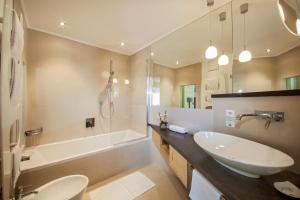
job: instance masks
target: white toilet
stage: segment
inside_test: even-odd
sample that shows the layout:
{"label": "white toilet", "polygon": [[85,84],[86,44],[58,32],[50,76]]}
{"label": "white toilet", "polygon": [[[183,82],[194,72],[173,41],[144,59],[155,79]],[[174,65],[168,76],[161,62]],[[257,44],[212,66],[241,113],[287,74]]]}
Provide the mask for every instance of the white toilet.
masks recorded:
{"label": "white toilet", "polygon": [[32,194],[23,198],[23,200],[55,200],[82,200],[85,191],[89,181],[88,177],[81,175],[73,175],[69,176],[66,176],[52,181],[40,187],[35,190],[37,192],[36,194]]}

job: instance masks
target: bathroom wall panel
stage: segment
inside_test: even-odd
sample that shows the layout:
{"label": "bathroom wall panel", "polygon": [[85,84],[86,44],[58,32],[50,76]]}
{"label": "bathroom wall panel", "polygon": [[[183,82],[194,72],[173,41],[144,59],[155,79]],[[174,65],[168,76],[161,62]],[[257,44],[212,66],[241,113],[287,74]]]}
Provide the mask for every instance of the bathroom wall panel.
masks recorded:
{"label": "bathroom wall panel", "polygon": [[[124,79],[130,79],[130,67],[129,56],[123,55],[98,48],[89,46],[76,42],[33,30],[28,30],[27,63],[28,72],[27,79],[27,97],[27,129],[34,129],[41,126],[45,129],[39,140],[40,144],[81,137],[130,128],[130,105],[131,101],[130,96],[131,91],[130,86],[124,84]],[[109,62],[112,58],[115,76],[118,80],[118,84],[114,84],[119,92],[114,99],[115,109],[115,114],[111,120],[101,118],[99,113],[98,94],[103,90],[107,83],[109,74]],[[89,117],[96,117],[96,123],[95,128],[89,129],[85,129],[85,119]],[[108,115],[108,107],[105,107],[104,112]]]}
{"label": "bathroom wall panel", "polygon": [[130,110],[131,114],[130,121],[130,128],[141,133],[147,134],[147,79],[149,63],[148,63],[150,55],[150,48],[146,48],[131,56],[130,57],[130,85],[131,91],[130,102]]}
{"label": "bathroom wall panel", "polygon": [[105,180],[106,179],[128,170],[135,170],[140,168],[150,163],[152,158],[151,157],[151,139],[139,140],[141,141],[134,142],[128,145],[122,145],[112,149],[89,154],[83,157],[76,158],[57,164],[43,168],[38,169],[23,173],[22,174],[19,179],[17,185],[29,185],[33,188],[36,188],[49,182],[55,179],[65,176],[76,174],[81,174],[87,176],[89,179],[89,184],[90,186]]}
{"label": "bathroom wall panel", "polygon": [[194,85],[198,86],[199,90],[197,90],[196,94],[197,100],[196,107],[200,109],[201,89],[200,91],[201,85],[201,78],[202,64],[198,63],[178,68],[172,68],[168,67],[158,64],[154,63],[153,70],[154,78],[160,77],[160,106],[173,107],[181,107],[181,86],[190,85]]}
{"label": "bathroom wall panel", "polygon": [[[291,97],[260,97],[238,98],[214,98],[214,113],[213,117],[214,125],[214,130],[256,141],[273,147],[282,151],[290,155],[295,161],[295,165],[290,169],[296,173],[300,173],[300,153],[299,149],[300,133],[300,127],[299,118],[300,108],[299,104],[300,100],[300,96],[295,96]],[[265,130],[264,126],[265,120],[257,120],[254,118],[249,118],[242,121],[237,124],[236,128],[228,128],[225,124],[225,110],[227,109],[234,110],[236,114],[247,113],[252,113],[256,110],[269,111],[276,111],[285,112],[285,120],[283,123],[277,122],[272,122],[269,128]]]}

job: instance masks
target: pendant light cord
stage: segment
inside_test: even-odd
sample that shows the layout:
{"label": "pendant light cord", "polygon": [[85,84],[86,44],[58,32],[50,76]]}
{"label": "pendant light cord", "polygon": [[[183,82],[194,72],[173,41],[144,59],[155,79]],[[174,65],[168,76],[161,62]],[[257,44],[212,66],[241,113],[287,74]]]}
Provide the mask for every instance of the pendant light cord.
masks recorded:
{"label": "pendant light cord", "polygon": [[246,50],[246,18],[245,14],[243,14],[244,20],[244,31],[243,29],[244,33],[244,50]]}
{"label": "pendant light cord", "polygon": [[212,45],[212,38],[211,31],[212,33],[211,28],[212,30],[211,25],[211,6],[209,6],[209,29],[210,41],[210,45]]}
{"label": "pendant light cord", "polygon": [[222,25],[224,25],[224,21],[222,21],[221,24],[221,43],[223,50],[223,55],[224,53],[224,45],[225,47],[224,42],[224,29],[223,31],[224,26]]}

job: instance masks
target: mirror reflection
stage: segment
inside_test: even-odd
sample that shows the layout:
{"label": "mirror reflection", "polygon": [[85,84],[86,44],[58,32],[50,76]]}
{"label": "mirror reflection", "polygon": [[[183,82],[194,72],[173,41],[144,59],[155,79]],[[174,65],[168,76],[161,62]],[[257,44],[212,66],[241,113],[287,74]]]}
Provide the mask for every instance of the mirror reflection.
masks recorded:
{"label": "mirror reflection", "polygon": [[241,0],[235,0],[218,8],[208,4],[208,13],[192,23],[176,31],[152,45],[151,49],[152,67],[152,105],[169,106],[183,108],[209,108],[213,107],[211,94],[253,92],[279,90],[285,90],[300,89],[300,37],[293,34],[283,25],[278,7],[278,2],[274,0],[251,0],[247,1]]}
{"label": "mirror reflection", "polygon": [[300,36],[300,0],[278,0],[278,7],[280,16],[283,23],[290,32],[296,35]]}

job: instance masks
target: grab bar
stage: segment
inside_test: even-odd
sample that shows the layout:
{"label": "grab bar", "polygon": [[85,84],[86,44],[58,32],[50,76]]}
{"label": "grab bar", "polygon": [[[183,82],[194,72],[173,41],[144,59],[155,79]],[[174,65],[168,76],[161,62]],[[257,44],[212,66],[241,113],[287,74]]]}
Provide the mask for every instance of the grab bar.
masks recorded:
{"label": "grab bar", "polygon": [[37,129],[25,131],[25,135],[28,136],[26,137],[38,135],[42,133],[43,132],[43,128],[42,127]]}

